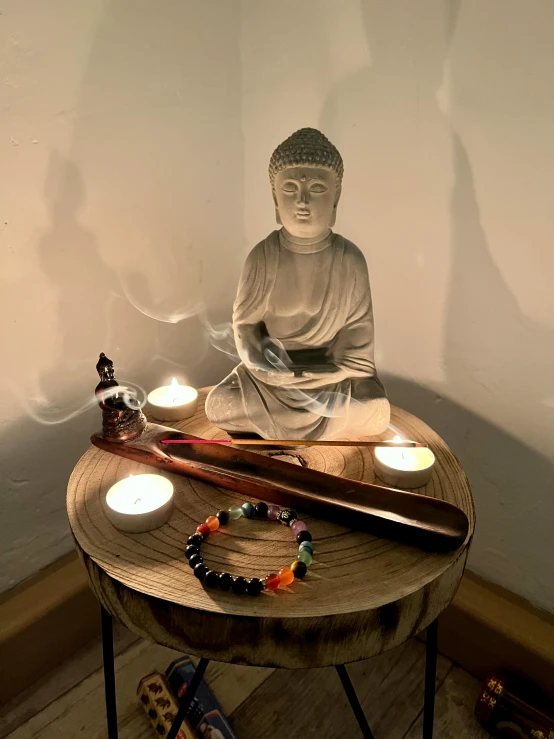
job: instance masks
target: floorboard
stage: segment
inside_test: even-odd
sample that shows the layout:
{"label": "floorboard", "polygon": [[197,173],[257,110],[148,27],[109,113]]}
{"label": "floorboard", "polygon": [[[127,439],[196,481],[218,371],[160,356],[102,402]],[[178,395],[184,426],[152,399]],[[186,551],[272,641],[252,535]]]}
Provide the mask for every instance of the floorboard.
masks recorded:
{"label": "floorboard", "polygon": [[[435,738],[440,739],[489,739],[490,735],[476,720],[473,715],[474,707],[480,691],[481,685],[479,681],[469,675],[458,666],[454,666],[436,693],[435,719]],[[422,731],[422,721],[420,716],[406,736],[406,739],[421,739]]]}
{"label": "floorboard", "polygon": [[[231,720],[239,739],[256,739],[262,735],[265,739],[303,739],[307,736],[321,736],[321,726],[325,727],[324,739],[342,739],[359,736],[359,729],[334,668],[319,670],[277,671],[264,682],[245,703],[232,714]],[[389,739],[402,739],[422,709],[425,646],[416,639],[371,660],[348,666],[348,671],[373,732],[378,737]],[[438,665],[438,684],[442,682],[451,667],[450,661],[440,655]]]}
{"label": "floorboard", "polygon": [[[331,739],[359,738],[359,730],[334,669],[286,671],[211,663],[205,677],[234,726],[238,739],[304,739],[308,737]],[[8,739],[74,739],[81,736],[91,739],[106,738],[103,674],[99,664],[98,645],[81,652],[20,699],[2,718],[1,725],[13,728],[2,735]],[[421,739],[425,646],[418,639],[413,640],[374,659],[348,666],[348,670],[376,739]],[[155,670],[163,671],[177,654],[172,650],[139,640],[124,648],[124,637],[118,635],[116,642],[123,651],[116,658],[116,674],[120,739],[155,739],[155,734],[136,698],[136,689],[140,678]],[[489,734],[481,729],[473,717],[473,709],[479,689],[479,683],[443,657],[439,656],[437,675],[436,739],[489,739]]]}
{"label": "floorboard", "polygon": [[[74,688],[81,682],[102,666],[102,653],[101,638],[99,637],[77,652],[61,666],[39,678],[34,685],[0,709],[0,739],[4,739],[17,728],[39,712]],[[126,628],[114,623],[114,651],[117,656],[139,639]]]}

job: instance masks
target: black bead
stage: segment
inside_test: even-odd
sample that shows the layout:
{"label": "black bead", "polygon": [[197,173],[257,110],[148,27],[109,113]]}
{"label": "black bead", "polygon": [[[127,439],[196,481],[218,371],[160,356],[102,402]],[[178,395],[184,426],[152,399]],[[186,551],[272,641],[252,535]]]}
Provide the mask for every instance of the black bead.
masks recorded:
{"label": "black bead", "polygon": [[233,579],[232,588],[233,592],[240,595],[246,591],[247,583],[245,578],[241,576],[238,576]]}
{"label": "black bead", "polygon": [[229,590],[233,582],[233,578],[231,574],[226,572],[224,572],[219,575],[219,583],[218,581],[219,587],[223,590]]}
{"label": "black bead", "polygon": [[208,570],[205,575],[204,580],[204,584],[209,587],[217,587],[219,580],[219,572],[212,570]]}
{"label": "black bead", "polygon": [[208,567],[201,563],[197,564],[194,568],[194,575],[201,581],[203,581],[205,576],[208,571]]}
{"label": "black bead", "polygon": [[187,545],[191,545],[199,547],[203,543],[204,539],[204,538],[201,534],[197,533],[194,534],[188,537],[187,541]]}
{"label": "black bead", "polygon": [[283,524],[288,527],[298,518],[297,514],[294,510],[290,509],[281,509],[278,515],[278,520]]}
{"label": "black bead", "polygon": [[200,554],[195,554],[189,558],[189,566],[193,569],[194,569],[196,565],[200,564],[204,561]]}
{"label": "black bead", "polygon": [[266,503],[264,502],[260,502],[255,505],[255,513],[256,517],[261,518],[266,518],[267,516],[268,511],[268,507]]}
{"label": "black bead", "polygon": [[263,589],[263,582],[258,578],[252,578],[247,581],[247,591],[249,595],[259,595]]}
{"label": "black bead", "polygon": [[312,535],[306,530],[302,530],[297,534],[296,539],[297,543],[300,544],[305,541],[312,541]]}
{"label": "black bead", "polygon": [[220,524],[220,525],[224,526],[228,524],[229,520],[229,516],[228,511],[222,509],[216,513],[216,516]]}
{"label": "black bead", "polygon": [[301,579],[305,576],[307,571],[307,567],[304,562],[300,561],[301,560],[297,560],[291,564],[291,568],[294,574],[295,578]]}
{"label": "black bead", "polygon": [[192,556],[200,553],[200,548],[199,550],[198,546],[192,545],[188,545],[185,549],[185,557],[189,560]]}

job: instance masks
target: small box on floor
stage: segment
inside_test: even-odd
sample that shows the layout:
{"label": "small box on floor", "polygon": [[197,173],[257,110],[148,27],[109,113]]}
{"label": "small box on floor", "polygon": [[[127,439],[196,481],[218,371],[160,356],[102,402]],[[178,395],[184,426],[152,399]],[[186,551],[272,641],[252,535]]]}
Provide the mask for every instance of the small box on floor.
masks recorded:
{"label": "small box on floor", "polygon": [[[137,694],[144,709],[154,728],[156,735],[162,738],[166,736],[177,713],[178,707],[177,701],[169,688],[165,675],[155,672],[145,677],[141,680],[137,689]],[[187,721],[185,721],[177,735],[177,739],[197,739]]]}
{"label": "small box on floor", "polygon": [[475,707],[475,715],[482,725],[496,736],[512,739],[554,739],[554,706],[551,700],[536,686],[520,678],[506,674],[497,673],[489,676],[485,682]]}
{"label": "small box on floor", "polygon": [[[199,686],[194,699],[187,714],[187,720],[196,731],[198,739],[238,739],[225,717],[217,700],[203,680]],[[183,697],[195,671],[195,667],[189,657],[182,657],[172,662],[167,669],[166,674],[172,693],[179,699]]]}

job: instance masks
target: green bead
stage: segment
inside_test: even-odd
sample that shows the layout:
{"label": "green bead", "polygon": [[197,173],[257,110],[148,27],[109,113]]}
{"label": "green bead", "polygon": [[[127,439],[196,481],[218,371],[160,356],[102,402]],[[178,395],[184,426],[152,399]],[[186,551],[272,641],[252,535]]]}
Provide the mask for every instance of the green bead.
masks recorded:
{"label": "green bead", "polygon": [[242,510],[243,516],[249,518],[253,517],[254,513],[254,507],[251,503],[247,502],[245,502],[242,506]]}
{"label": "green bead", "polygon": [[307,566],[311,564],[313,559],[311,554],[308,550],[304,549],[304,550],[299,551],[298,558],[298,560],[302,562]]}
{"label": "green bead", "polygon": [[229,509],[229,516],[231,520],[236,520],[242,516],[243,515],[243,511],[241,507],[237,505],[232,505]]}

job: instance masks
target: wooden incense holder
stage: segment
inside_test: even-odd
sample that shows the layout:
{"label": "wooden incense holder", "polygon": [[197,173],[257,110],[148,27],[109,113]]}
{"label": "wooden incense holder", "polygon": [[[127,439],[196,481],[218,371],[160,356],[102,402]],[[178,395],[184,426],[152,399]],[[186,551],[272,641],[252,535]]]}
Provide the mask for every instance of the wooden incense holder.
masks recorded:
{"label": "wooden incense holder", "polygon": [[285,507],[291,507],[309,515],[334,522],[352,529],[366,531],[375,535],[405,541],[427,550],[440,551],[455,550],[463,544],[468,534],[469,522],[464,512],[452,504],[431,497],[343,478],[285,462],[241,449],[218,444],[163,444],[162,440],[173,439],[203,440],[150,422],[145,431],[137,438],[123,442],[116,442],[106,439],[100,434],[94,434],[90,440],[98,448],[143,464],[190,477]]}

